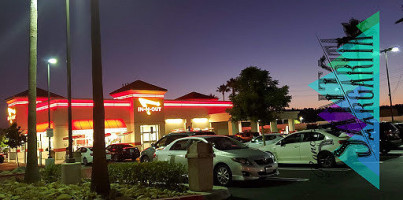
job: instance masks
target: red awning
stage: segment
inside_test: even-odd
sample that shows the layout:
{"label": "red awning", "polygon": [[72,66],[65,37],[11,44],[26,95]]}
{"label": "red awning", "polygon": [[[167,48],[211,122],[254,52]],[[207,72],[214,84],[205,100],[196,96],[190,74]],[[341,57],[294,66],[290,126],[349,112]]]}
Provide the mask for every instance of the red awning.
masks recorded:
{"label": "red awning", "polygon": [[[73,138],[72,139],[86,138],[85,137],[84,135],[75,135],[71,137]],[[68,137],[64,137],[63,140],[68,140]]]}

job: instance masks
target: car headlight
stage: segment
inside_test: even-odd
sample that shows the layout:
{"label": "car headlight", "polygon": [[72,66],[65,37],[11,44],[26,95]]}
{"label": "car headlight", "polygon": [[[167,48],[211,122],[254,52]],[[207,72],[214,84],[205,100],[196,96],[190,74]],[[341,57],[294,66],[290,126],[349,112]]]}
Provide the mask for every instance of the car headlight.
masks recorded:
{"label": "car headlight", "polygon": [[240,163],[244,165],[248,165],[252,166],[253,165],[248,159],[244,158],[232,158],[233,161]]}
{"label": "car headlight", "polygon": [[269,157],[273,159],[274,162],[277,162],[276,158],[274,154],[268,151],[265,152],[269,155]]}

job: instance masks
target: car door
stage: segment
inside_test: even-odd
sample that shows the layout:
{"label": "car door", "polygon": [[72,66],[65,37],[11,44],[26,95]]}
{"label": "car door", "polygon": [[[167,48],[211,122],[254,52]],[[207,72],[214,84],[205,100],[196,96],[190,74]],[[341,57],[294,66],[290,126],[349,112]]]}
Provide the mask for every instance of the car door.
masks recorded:
{"label": "car door", "polygon": [[300,163],[300,152],[301,138],[301,134],[299,133],[294,133],[277,142],[273,148],[274,153],[275,153],[279,163]]}
{"label": "car door", "polygon": [[168,161],[172,163],[180,163],[186,166],[187,166],[187,159],[185,158],[186,152],[187,154],[187,149],[191,142],[192,142],[191,139],[182,139],[184,140],[179,140],[174,143],[170,148],[167,153],[167,156],[165,161]]}
{"label": "car door", "polygon": [[324,135],[318,132],[303,132],[302,135],[302,141],[300,146],[301,162],[309,164],[310,162],[317,163],[317,156],[319,152],[319,147],[321,142],[325,139]]}

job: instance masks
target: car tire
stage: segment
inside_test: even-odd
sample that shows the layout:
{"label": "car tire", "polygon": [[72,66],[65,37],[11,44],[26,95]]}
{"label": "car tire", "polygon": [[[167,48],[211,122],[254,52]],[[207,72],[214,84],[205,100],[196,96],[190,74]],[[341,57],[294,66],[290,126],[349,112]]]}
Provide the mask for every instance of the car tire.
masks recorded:
{"label": "car tire", "polygon": [[227,165],[223,164],[220,164],[216,166],[214,170],[214,180],[217,185],[225,186],[229,186],[231,184],[232,180],[232,173],[230,169]]}
{"label": "car tire", "polygon": [[150,162],[150,158],[147,156],[143,156],[140,160],[141,163],[146,162]]}
{"label": "car tire", "polygon": [[326,151],[324,152],[320,152],[318,155],[318,163],[319,167],[324,168],[330,168],[335,166],[335,164],[336,164],[334,155],[330,152],[326,152]]}
{"label": "car tire", "polygon": [[83,160],[83,165],[86,166],[88,165],[88,161],[86,157],[84,157]]}

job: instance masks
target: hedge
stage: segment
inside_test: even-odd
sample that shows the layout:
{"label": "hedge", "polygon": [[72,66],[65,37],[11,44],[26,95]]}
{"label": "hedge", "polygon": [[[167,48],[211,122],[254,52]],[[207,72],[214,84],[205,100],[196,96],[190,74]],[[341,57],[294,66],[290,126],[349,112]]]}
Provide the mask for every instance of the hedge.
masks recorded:
{"label": "hedge", "polygon": [[186,171],[184,165],[179,164],[155,161],[157,162],[135,163],[113,163],[108,165],[109,176],[111,183],[130,184],[139,184],[143,186],[148,186],[153,187],[157,186],[161,188],[169,189],[173,190],[182,191],[186,189],[183,186],[186,180]]}

